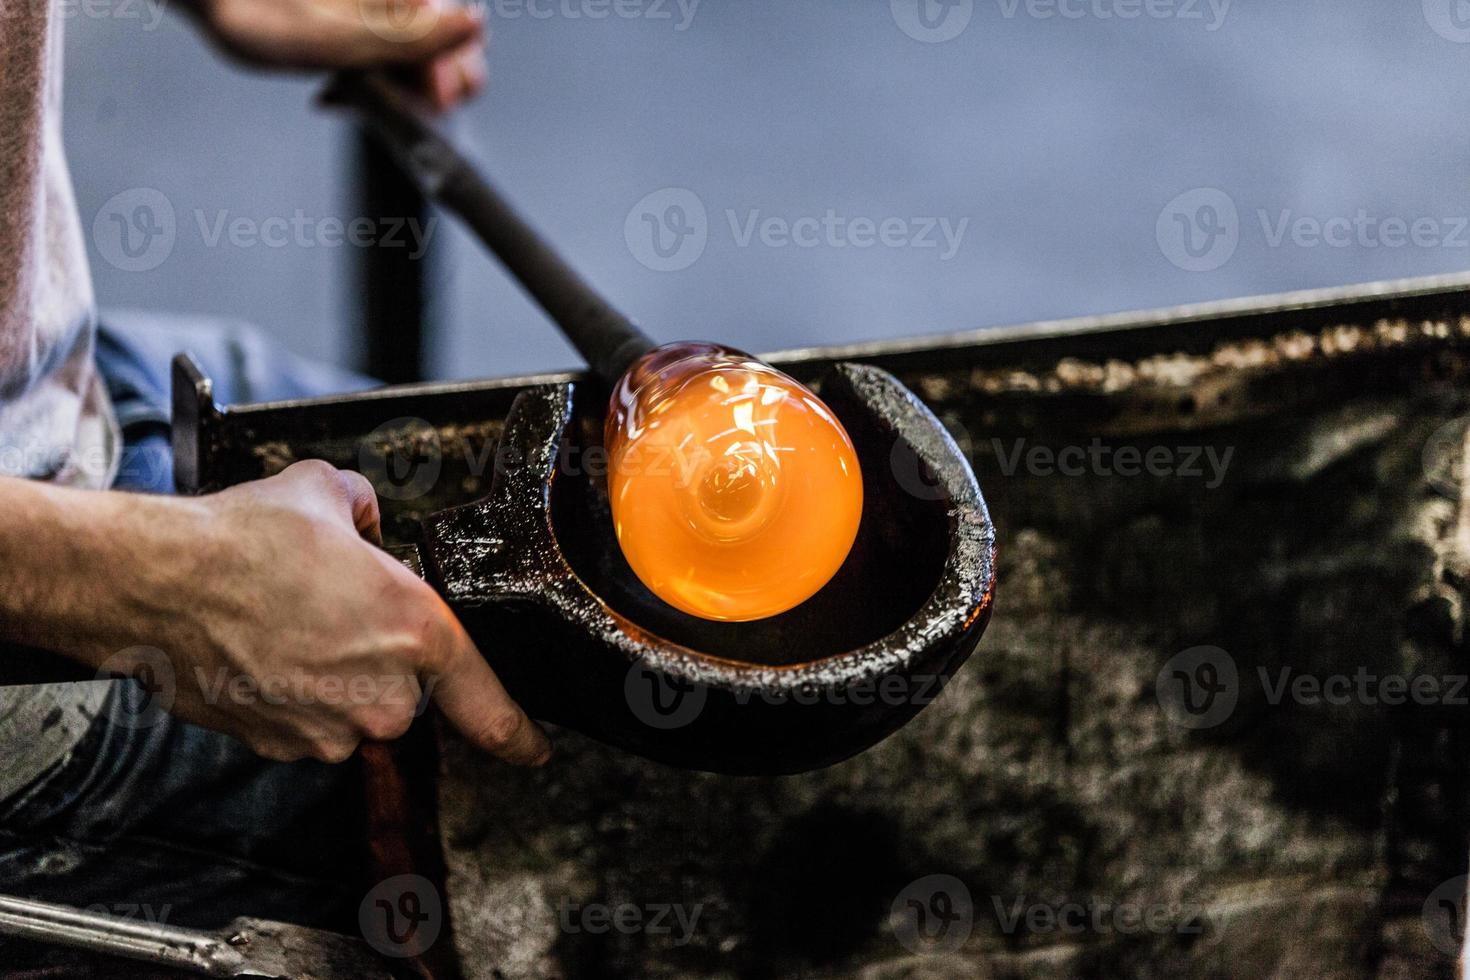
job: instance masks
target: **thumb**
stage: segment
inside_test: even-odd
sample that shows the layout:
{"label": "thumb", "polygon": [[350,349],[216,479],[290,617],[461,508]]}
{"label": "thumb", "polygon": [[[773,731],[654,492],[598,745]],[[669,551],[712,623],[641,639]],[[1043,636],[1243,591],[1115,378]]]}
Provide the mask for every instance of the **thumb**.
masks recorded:
{"label": "thumb", "polygon": [[433,699],[448,722],[465,737],[484,751],[512,764],[537,766],[545,764],[552,756],[552,746],[544,732],[510,696],[468,636],[456,623],[456,647],[442,673],[433,679]]}

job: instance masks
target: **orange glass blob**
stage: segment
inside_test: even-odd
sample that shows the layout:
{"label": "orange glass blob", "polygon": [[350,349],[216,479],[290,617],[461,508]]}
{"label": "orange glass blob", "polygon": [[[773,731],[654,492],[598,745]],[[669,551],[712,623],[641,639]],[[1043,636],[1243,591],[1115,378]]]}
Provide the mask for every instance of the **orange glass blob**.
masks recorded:
{"label": "orange glass blob", "polygon": [[611,506],[618,541],[633,571],[654,594],[683,611],[706,619],[744,621],[769,617],[796,606],[820,590],[842,565],[856,537],[863,505],[862,479],[851,439],[829,409],[808,388],[749,355],[717,345],[682,343],[655,348],[632,365],[614,389],[606,428]]}

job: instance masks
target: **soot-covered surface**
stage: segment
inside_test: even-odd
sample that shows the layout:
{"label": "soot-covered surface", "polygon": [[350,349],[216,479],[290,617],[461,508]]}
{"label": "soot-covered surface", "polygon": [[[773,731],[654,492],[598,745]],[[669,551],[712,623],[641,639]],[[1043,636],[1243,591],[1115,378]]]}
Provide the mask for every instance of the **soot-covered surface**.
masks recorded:
{"label": "soot-covered surface", "polygon": [[[1462,913],[1468,834],[1464,587],[1470,576],[1464,445],[1470,426],[1470,321],[1459,281],[1179,313],[952,347],[824,352],[811,363],[872,355],[934,408],[972,457],[999,533],[998,609],[978,651],[935,704],[874,750],[827,770],[791,778],[739,779],[669,770],[561,731],[554,764],[538,772],[511,771],[446,740],[440,796],[456,942],[468,977],[1274,977],[1385,978],[1450,976]],[[250,413],[209,428],[204,486],[260,475],[308,454],[370,469],[389,454],[374,444],[404,437],[388,416],[416,416],[440,462],[428,493],[384,495],[389,537],[410,537],[420,515],[479,495],[509,393],[477,388],[371,403]],[[1119,473],[1129,448],[1142,474]],[[802,355],[780,361],[802,377]]]}
{"label": "soot-covered surface", "polygon": [[[562,731],[556,761],[542,772],[514,772],[447,741],[441,800],[457,939],[469,977],[1413,977],[1450,975],[1454,936],[1448,921],[1466,870],[1466,763],[1463,608],[1461,487],[1467,323],[1374,323],[1227,343],[1208,355],[1144,354],[1111,362],[1064,361],[1045,372],[996,364],[905,376],[971,452],[1000,534],[999,606],[981,648],[935,704],[874,750],[823,772],[766,780],[690,774],[645,762]],[[1077,475],[1055,472],[1042,452],[1083,449]],[[1438,685],[1393,706],[1394,678]],[[1125,476],[1127,446],[1155,473]],[[916,939],[916,908],[929,915]]]}

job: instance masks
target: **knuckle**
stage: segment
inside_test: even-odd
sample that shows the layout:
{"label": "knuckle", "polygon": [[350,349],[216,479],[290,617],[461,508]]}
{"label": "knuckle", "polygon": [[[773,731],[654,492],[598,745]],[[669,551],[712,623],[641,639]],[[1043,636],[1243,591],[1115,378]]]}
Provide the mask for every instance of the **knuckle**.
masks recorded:
{"label": "knuckle", "polygon": [[416,605],[403,616],[406,622],[405,659],[427,674],[439,674],[445,672],[451,663],[454,652],[453,646],[445,641],[442,625],[437,615],[419,610]]}
{"label": "knuckle", "polygon": [[306,757],[306,753],[295,746],[273,741],[253,743],[250,747],[257,755],[269,761],[281,763],[294,763]]}
{"label": "knuckle", "polygon": [[374,741],[393,741],[405,735],[413,723],[413,713],[400,706],[394,706],[390,708],[379,708],[369,713],[360,721],[359,726],[364,736]]}
{"label": "knuckle", "polygon": [[340,738],[336,739],[324,738],[316,740],[312,743],[310,754],[312,758],[327,764],[338,764],[344,762],[351,757],[356,748],[357,742],[353,739]]}
{"label": "knuckle", "polygon": [[364,497],[376,505],[376,493],[372,482],[363,473],[353,470],[339,470],[338,477],[346,484],[355,486],[360,492],[365,490]]}
{"label": "knuckle", "polygon": [[288,470],[307,478],[319,481],[336,480],[339,470],[324,460],[312,458],[299,461],[291,465]]}
{"label": "knuckle", "polygon": [[513,745],[527,721],[519,711],[499,711],[486,719],[480,730],[480,738],[483,745],[492,750],[501,750]]}

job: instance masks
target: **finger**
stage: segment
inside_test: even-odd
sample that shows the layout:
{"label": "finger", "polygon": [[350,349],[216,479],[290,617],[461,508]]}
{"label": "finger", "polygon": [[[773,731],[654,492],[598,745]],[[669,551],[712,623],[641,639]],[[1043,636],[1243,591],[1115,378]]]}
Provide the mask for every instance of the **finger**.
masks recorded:
{"label": "finger", "polygon": [[410,2],[402,0],[364,0],[360,5],[363,30],[355,31],[355,42],[345,56],[349,66],[362,67],[389,64],[419,64],[470,43],[480,43],[483,36],[484,22],[482,12],[475,8],[451,7],[436,3]]}
{"label": "finger", "polygon": [[236,732],[225,732],[243,743],[258,756],[270,761],[284,763],[294,763],[311,757],[311,744],[302,739],[284,736],[276,732],[265,732],[246,729]]}
{"label": "finger", "polygon": [[284,737],[300,746],[304,756],[329,764],[337,764],[346,761],[356,749],[362,737],[354,725],[333,715],[329,703],[319,702],[313,714],[305,716],[298,714],[290,718],[274,716],[269,719],[257,718],[256,723],[275,724],[275,737]]}
{"label": "finger", "polygon": [[491,73],[485,64],[485,47],[481,40],[477,39],[440,55],[423,67],[423,93],[440,113],[453,108],[485,87],[485,79]]}
{"label": "finger", "polygon": [[456,50],[453,56],[459,68],[462,81],[462,98],[468,99],[478,94],[485,87],[488,77],[488,64],[484,45],[479,43],[471,43]]}
{"label": "finger", "polygon": [[381,521],[377,496],[370,481],[360,473],[338,469],[325,461],[313,459],[300,461],[288,467],[275,479],[282,482],[273,485],[291,506],[336,522],[347,522],[364,538],[376,544],[381,544]]}
{"label": "finger", "polygon": [[484,87],[488,73],[484,46],[477,40],[436,58],[424,68],[423,88],[435,109],[444,111],[474,96]]}
{"label": "finger", "polygon": [[382,546],[381,519],[378,498],[370,481],[359,472],[340,469],[337,476],[346,497],[354,527],[364,539]]}
{"label": "finger", "polygon": [[544,765],[552,756],[552,746],[545,734],[510,697],[494,673],[462,629],[457,629],[457,648],[433,688],[433,698],[446,719],[463,735],[482,750],[512,764],[535,766]]}
{"label": "finger", "polygon": [[441,112],[453,107],[459,99],[462,79],[458,67],[450,56],[442,56],[429,63],[425,69],[425,85],[426,93],[434,109]]}

